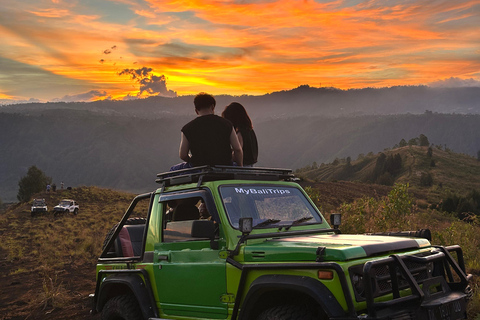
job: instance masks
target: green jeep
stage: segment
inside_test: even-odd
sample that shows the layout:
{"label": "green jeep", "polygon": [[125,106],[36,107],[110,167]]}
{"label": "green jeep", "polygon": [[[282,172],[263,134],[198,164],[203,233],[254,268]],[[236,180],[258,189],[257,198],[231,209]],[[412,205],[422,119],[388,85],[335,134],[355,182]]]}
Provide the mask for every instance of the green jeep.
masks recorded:
{"label": "green jeep", "polygon": [[466,304],[472,294],[469,285],[470,275],[466,274],[460,246],[432,246],[428,239],[419,237],[429,232],[405,232],[381,235],[343,235],[338,228],[339,216],[334,214],[330,226],[298,183],[289,169],[214,167],[205,166],[159,174],[157,181],[161,186],[157,191],[137,196],[121,220],[106,237],[102,254],[98,260],[95,292],[92,296],[92,314],[101,312],[103,320],[124,319],[241,319],[245,320],[264,319],[420,319],[466,319]]}

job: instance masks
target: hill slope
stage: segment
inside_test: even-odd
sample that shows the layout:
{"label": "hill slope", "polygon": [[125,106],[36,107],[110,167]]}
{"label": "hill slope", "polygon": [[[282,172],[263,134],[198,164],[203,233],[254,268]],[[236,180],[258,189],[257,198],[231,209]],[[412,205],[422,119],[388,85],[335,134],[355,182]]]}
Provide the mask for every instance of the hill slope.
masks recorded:
{"label": "hill slope", "polygon": [[[455,153],[449,150],[434,147],[430,149],[431,153],[429,155],[429,147],[411,146],[402,147],[384,151],[375,155],[360,156],[357,160],[348,161],[347,159],[337,160],[329,164],[323,164],[317,167],[308,166],[297,170],[296,173],[307,180],[319,182],[340,180],[349,181],[356,181],[366,183],[378,182],[390,185],[397,183],[409,183],[413,191],[424,194],[422,197],[428,198],[430,202],[439,201],[441,196],[450,193],[463,195],[472,190],[480,190],[480,161],[468,155]],[[388,172],[388,160],[396,157],[401,159],[401,167],[392,173]],[[383,172],[379,166],[383,162]]]}
{"label": "hill slope", "polygon": [[38,198],[45,198],[50,211],[63,198],[73,198],[80,204],[80,210],[77,216],[70,215],[54,218],[51,213],[33,218],[30,215],[30,203],[21,203],[9,208],[6,213],[0,213],[0,267],[2,271],[0,275],[0,309],[1,319],[96,319],[89,314],[90,306],[88,294],[93,293],[95,286],[95,266],[106,232],[119,221],[133,197],[131,194],[94,187],[73,188],[75,189],[34,195]]}

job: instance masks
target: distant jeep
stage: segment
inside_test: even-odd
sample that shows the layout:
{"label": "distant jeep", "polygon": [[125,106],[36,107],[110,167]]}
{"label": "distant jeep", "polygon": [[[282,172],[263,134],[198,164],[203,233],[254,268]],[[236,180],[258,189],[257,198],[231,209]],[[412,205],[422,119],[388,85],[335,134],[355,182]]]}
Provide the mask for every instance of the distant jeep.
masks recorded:
{"label": "distant jeep", "polygon": [[48,209],[45,199],[34,199],[31,208],[31,216],[33,216],[37,214],[38,213],[47,213],[48,211]]}
{"label": "distant jeep", "polygon": [[79,206],[74,200],[66,199],[62,199],[59,204],[53,208],[54,215],[57,215],[63,213],[72,213],[77,216],[79,210]]}

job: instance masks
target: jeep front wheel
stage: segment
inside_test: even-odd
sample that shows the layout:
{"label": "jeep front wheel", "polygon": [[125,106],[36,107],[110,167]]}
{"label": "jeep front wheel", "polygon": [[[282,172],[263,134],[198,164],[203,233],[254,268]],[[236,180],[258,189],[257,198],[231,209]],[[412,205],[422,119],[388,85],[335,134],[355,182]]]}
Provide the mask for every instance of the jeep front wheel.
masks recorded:
{"label": "jeep front wheel", "polygon": [[126,295],[122,295],[116,296],[107,301],[102,311],[102,320],[141,320],[143,319],[140,308],[136,299],[131,293]]}
{"label": "jeep front wheel", "polygon": [[319,318],[315,316],[313,312],[306,306],[298,305],[282,305],[280,306],[276,306],[266,310],[258,316],[257,320],[314,320]]}

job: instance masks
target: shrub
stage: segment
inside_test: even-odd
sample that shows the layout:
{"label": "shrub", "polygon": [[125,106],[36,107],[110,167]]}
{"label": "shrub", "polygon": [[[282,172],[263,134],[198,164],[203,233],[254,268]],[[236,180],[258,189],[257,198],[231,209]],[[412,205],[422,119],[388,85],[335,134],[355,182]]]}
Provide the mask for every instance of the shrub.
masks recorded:
{"label": "shrub", "polygon": [[429,173],[422,172],[421,174],[420,181],[420,185],[425,187],[429,187],[433,185],[433,178],[431,174]]}
{"label": "shrub", "polygon": [[340,208],[340,212],[343,216],[343,220],[341,230],[346,233],[361,233],[382,232],[400,230],[406,226],[409,226],[409,218],[414,211],[413,198],[408,192],[409,184],[396,184],[387,196],[379,200],[372,198],[362,198],[350,204],[342,204]]}

